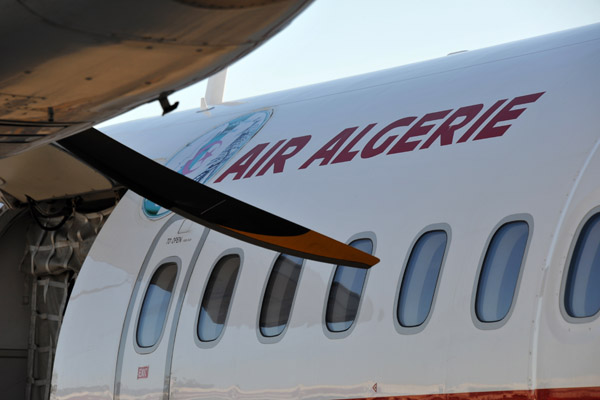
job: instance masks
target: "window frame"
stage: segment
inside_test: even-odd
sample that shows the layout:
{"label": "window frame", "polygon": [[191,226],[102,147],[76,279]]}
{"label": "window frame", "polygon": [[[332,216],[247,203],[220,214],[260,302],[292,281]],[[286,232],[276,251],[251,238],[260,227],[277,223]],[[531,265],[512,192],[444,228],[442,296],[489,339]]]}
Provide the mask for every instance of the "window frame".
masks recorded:
{"label": "window frame", "polygon": [[[350,327],[344,331],[330,331],[327,325],[327,308],[329,300],[329,297],[333,282],[338,266],[337,264],[332,264],[333,266],[328,282],[327,290],[324,299],[321,320],[321,325],[325,336],[331,339],[341,339],[350,335],[355,328],[360,317],[363,302],[368,284],[371,268],[367,269],[361,295],[359,301],[356,315]],[[365,231],[353,235],[344,243],[348,245],[354,241],[362,239],[367,239],[371,240],[373,247],[371,255],[376,255],[377,245],[377,241],[375,233],[371,231]]]}
{"label": "window frame", "polygon": [[292,320],[296,304],[296,300],[306,265],[306,259],[302,258],[300,273],[298,277],[298,282],[292,301],[290,312],[288,318],[288,322],[281,333],[276,336],[264,336],[261,331],[260,323],[260,319],[267,287],[274,269],[276,262],[283,253],[277,253],[271,262],[268,273],[262,287],[261,295],[257,312],[256,323],[256,333],[259,341],[264,344],[270,344],[279,342],[285,335]]}
{"label": "window frame", "polygon": [[[150,274],[144,291],[137,308],[137,314],[134,326],[135,328],[132,335],[132,338],[135,351],[139,354],[149,354],[155,351],[159,346],[165,333],[165,329],[173,306],[175,296],[178,289],[178,284],[180,277],[182,266],[182,262],[180,258],[176,256],[170,256],[163,259],[157,263]],[[173,263],[177,265],[177,270],[175,280],[173,284],[173,291],[170,298],[162,328],[158,339],[154,345],[149,347],[140,347],[137,340],[140,319],[142,310],[146,297],[150,283],[159,268],[168,263]]]}
{"label": "window frame", "polygon": [[[482,330],[493,330],[498,329],[505,325],[510,319],[516,306],[518,300],[523,273],[526,264],[530,246],[534,231],[534,224],[533,217],[529,214],[523,213],[521,214],[513,214],[504,218],[497,223],[491,231],[486,241],[482,251],[475,276],[471,297],[471,303],[470,307],[472,320],[475,326]],[[505,316],[500,321],[490,322],[480,321],[476,311],[476,306],[477,294],[479,287],[483,265],[491,243],[498,231],[505,225],[516,222],[525,222],[528,226],[528,235],[523,255],[519,269],[519,274],[515,286],[511,304],[509,309]]]}
{"label": "window frame", "polygon": [[[408,335],[419,333],[425,329],[433,315],[437,301],[438,292],[440,287],[449,250],[452,239],[452,231],[450,225],[446,223],[435,223],[427,226],[420,231],[413,239],[406,253],[395,290],[395,299],[393,304],[392,317],[396,331],[401,334]],[[444,231],[446,234],[446,244],[434,292],[430,309],[425,321],[418,326],[410,327],[403,326],[398,319],[398,310],[400,298],[400,291],[408,263],[418,241],[426,234],[435,231]]]}
{"label": "window frame", "polygon": [[559,300],[559,306],[560,312],[567,323],[576,324],[581,324],[588,323],[597,319],[600,317],[600,311],[596,312],[594,315],[580,318],[571,316],[567,311],[565,305],[566,286],[569,272],[571,267],[571,264],[575,249],[584,227],[590,220],[600,213],[600,205],[587,212],[583,218],[579,223],[570,243],[567,257],[564,266],[561,281]]}
{"label": "window frame", "polygon": [[[224,337],[229,321],[236,295],[238,291],[238,285],[244,264],[244,251],[240,248],[231,248],[224,251],[217,256],[213,262],[208,272],[205,276],[203,286],[196,310],[196,314],[192,328],[194,340],[198,347],[206,349],[215,347],[222,339]],[[218,337],[211,341],[203,341],[199,338],[198,327],[202,305],[208,284],[216,266],[223,258],[232,255],[239,256],[239,262],[238,273],[235,282],[229,306],[222,330]]]}

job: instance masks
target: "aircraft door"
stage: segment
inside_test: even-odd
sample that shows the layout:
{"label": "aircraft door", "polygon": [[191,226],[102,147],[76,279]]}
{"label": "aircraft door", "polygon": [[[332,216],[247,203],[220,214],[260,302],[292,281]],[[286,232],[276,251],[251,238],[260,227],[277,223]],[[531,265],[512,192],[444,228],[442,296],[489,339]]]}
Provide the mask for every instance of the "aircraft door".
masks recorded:
{"label": "aircraft door", "polygon": [[158,233],[149,249],[139,273],[131,298],[123,328],[117,361],[115,381],[115,399],[128,398],[159,399],[164,400],[169,398],[169,387],[172,349],[182,301],[194,265],[207,234],[208,230],[178,216],[172,216]]}
{"label": "aircraft door", "polygon": [[600,142],[597,138],[597,126],[590,131],[597,143],[580,170],[572,189],[561,219],[557,225],[554,241],[551,246],[551,255],[548,259],[541,303],[536,320],[536,345],[532,367],[532,374],[538,387],[572,387],[560,395],[571,398],[596,398],[600,393],[600,370],[599,366],[600,352],[600,266],[598,262],[600,251],[600,187]]}

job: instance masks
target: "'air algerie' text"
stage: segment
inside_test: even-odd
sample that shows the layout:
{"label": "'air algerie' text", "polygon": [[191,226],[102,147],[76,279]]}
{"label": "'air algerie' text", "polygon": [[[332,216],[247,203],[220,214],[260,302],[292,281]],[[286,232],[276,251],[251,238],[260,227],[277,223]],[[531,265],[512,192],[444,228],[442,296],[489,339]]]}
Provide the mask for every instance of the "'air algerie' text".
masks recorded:
{"label": "'air algerie' text", "polygon": [[[385,154],[389,155],[430,148],[437,140],[441,146],[463,143],[471,139],[476,140],[488,139],[503,136],[512,124],[497,125],[503,122],[516,120],[527,108],[518,106],[536,102],[546,92],[541,92],[498,101],[485,110],[483,104],[478,104],[429,113],[421,117],[411,116],[402,118],[390,123],[378,131],[374,129],[377,124],[373,122],[361,129],[357,126],[344,129],[303,162],[298,169],[304,169],[317,165],[321,166],[352,161],[358,156],[365,159]],[[242,156],[215,180],[215,184],[222,181],[227,177],[233,174],[233,180],[244,179],[265,174],[270,171],[277,173],[283,172],[287,161],[298,154],[311,141],[311,134],[287,139],[283,139],[273,144],[269,143],[258,144]],[[457,139],[454,135],[457,130],[466,127],[469,123],[473,124]],[[358,148],[357,144],[365,137],[371,137],[362,148]],[[407,128],[406,133],[400,137],[400,128]],[[433,130],[437,123],[443,120],[438,128]],[[490,119],[497,110],[498,112]]]}

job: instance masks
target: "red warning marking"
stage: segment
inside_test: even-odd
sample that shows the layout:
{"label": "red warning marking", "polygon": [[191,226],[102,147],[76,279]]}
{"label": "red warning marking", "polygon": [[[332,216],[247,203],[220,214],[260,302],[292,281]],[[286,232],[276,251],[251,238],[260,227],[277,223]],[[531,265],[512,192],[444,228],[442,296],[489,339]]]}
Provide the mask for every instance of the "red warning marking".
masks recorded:
{"label": "red warning marking", "polygon": [[149,370],[149,366],[144,366],[142,367],[138,367],[137,378],[138,379],[144,379],[148,378]]}
{"label": "red warning marking", "polygon": [[378,391],[377,383],[375,383],[372,387],[373,391],[376,392]]}

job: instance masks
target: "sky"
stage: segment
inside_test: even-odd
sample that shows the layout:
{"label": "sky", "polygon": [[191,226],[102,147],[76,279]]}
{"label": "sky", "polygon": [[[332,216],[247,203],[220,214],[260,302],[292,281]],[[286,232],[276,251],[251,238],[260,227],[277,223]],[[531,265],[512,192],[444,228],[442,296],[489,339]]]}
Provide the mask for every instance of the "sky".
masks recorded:
{"label": "sky", "polygon": [[[228,69],[224,100],[229,101],[374,71],[445,56],[452,52],[477,49],[581,26],[600,22],[600,0],[505,0],[499,1],[477,0],[316,0],[310,6],[279,34]],[[171,102],[181,102],[177,111],[199,107],[207,82],[203,81],[173,94],[169,98]],[[135,119],[161,115],[159,103],[155,102],[139,107],[114,119],[104,122],[100,127]]]}

